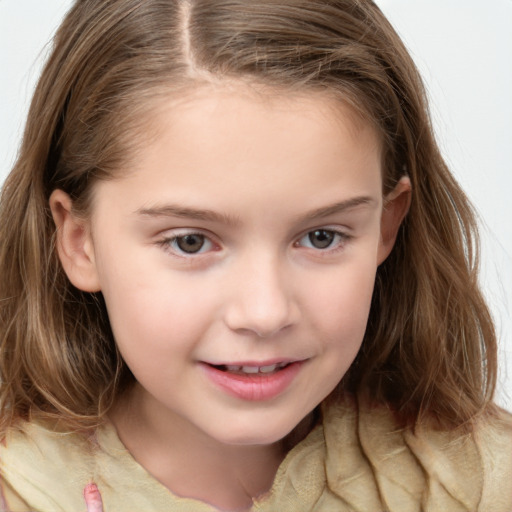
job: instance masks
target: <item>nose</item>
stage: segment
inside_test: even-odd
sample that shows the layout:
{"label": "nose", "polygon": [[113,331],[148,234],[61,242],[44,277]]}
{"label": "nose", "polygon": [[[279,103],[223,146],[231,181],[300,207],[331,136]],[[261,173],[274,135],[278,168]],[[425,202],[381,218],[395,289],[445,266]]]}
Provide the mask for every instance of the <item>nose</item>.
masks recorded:
{"label": "nose", "polygon": [[254,334],[262,338],[270,337],[295,324],[299,316],[299,308],[294,296],[291,280],[287,275],[277,258],[252,257],[237,269],[230,287],[228,300],[225,312],[225,322],[231,330],[244,334]]}

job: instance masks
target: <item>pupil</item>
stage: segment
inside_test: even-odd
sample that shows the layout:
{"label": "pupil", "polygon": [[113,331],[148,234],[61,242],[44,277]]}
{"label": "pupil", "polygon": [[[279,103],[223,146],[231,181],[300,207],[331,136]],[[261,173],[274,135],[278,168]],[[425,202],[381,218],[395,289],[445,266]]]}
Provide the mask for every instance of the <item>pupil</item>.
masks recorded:
{"label": "pupil", "polygon": [[180,250],[187,253],[195,253],[199,251],[203,247],[204,243],[204,236],[195,234],[187,235],[177,238],[176,242]]}
{"label": "pupil", "polygon": [[335,235],[332,231],[322,230],[317,230],[309,233],[309,239],[312,245],[316,248],[323,249],[328,247],[332,244]]}

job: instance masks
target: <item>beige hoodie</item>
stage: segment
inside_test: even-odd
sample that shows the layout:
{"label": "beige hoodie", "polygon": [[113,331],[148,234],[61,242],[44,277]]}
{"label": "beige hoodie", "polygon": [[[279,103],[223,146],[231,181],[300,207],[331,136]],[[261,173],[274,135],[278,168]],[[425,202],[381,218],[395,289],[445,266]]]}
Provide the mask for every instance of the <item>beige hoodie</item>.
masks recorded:
{"label": "beige hoodie", "polygon": [[[346,403],[338,406],[323,406],[323,420],[305,439],[290,451],[278,470],[272,489],[266,496],[254,501],[252,511],[273,512],[460,512],[512,512],[512,416],[504,412],[500,418],[482,420],[472,435],[418,428],[414,431],[397,428],[390,411],[385,407],[372,407]],[[0,474],[3,498],[0,502],[0,510],[12,512],[78,512],[85,509],[82,492],[87,483],[96,482],[102,495],[105,512],[213,512],[215,508],[202,502],[175,496],[135,461],[120,441],[112,425],[108,424],[97,431],[97,448],[78,434],[57,433],[39,424],[25,424],[22,432],[12,432],[5,445],[0,447]]]}

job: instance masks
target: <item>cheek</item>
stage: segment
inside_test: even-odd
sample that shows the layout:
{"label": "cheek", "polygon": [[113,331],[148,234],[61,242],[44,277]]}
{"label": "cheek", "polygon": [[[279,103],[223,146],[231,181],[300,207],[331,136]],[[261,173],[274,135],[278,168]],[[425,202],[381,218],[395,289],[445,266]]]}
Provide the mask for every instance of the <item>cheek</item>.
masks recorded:
{"label": "cheek", "polygon": [[108,312],[115,341],[122,357],[138,381],[150,388],[154,385],[156,376],[159,383],[170,383],[183,376],[188,363],[196,359],[201,342],[209,328],[207,320],[211,317],[203,301],[191,298],[191,294],[174,294],[171,288],[166,290],[151,288],[146,283],[143,287],[124,287],[115,291],[111,290],[106,300]]}
{"label": "cheek", "polygon": [[332,348],[344,355],[349,355],[357,352],[361,343],[366,329],[374,285],[376,268],[371,264],[362,264],[345,269],[332,278],[330,282],[325,284],[325,290],[318,289],[312,296],[311,308],[315,311],[315,327],[322,336],[327,349]]}
{"label": "cheek", "polygon": [[213,314],[215,296],[202,285],[192,280],[178,277],[170,272],[166,272],[155,265],[140,266],[136,264],[137,257],[126,260],[118,259],[114,262],[105,262],[102,271],[103,276],[102,289],[115,339],[127,363],[131,353],[136,355],[144,349],[145,353],[151,353],[154,357],[182,350],[188,350],[204,332]]}

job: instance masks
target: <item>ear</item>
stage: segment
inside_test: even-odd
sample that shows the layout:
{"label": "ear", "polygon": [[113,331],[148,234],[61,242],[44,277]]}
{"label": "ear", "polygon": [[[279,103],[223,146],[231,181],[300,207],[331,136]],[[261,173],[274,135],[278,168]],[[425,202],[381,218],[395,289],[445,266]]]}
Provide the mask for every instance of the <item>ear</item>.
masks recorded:
{"label": "ear", "polygon": [[407,176],[403,176],[399,181],[395,187],[384,199],[383,210],[381,220],[381,238],[379,243],[378,258],[377,264],[380,265],[389,255],[395,243],[399,228],[409,209],[411,201],[411,185],[410,180]]}
{"label": "ear", "polygon": [[94,254],[94,249],[87,221],[75,214],[72,209],[72,201],[68,194],[60,190],[55,190],[50,197],[49,204],[57,230],[56,235],[56,246],[59,258],[66,274],[73,285],[84,292],[96,292],[100,290],[99,280],[97,275]]}

